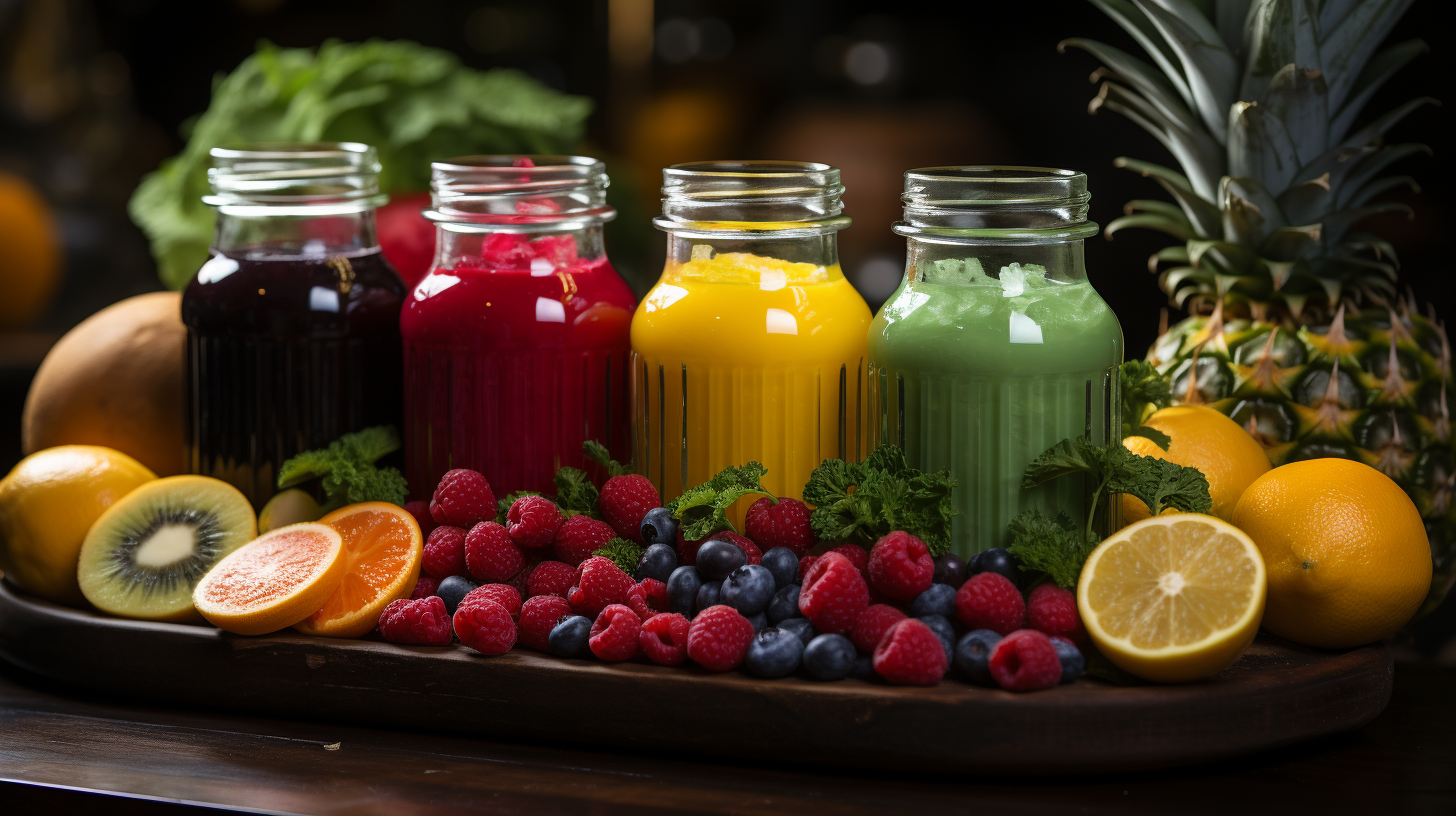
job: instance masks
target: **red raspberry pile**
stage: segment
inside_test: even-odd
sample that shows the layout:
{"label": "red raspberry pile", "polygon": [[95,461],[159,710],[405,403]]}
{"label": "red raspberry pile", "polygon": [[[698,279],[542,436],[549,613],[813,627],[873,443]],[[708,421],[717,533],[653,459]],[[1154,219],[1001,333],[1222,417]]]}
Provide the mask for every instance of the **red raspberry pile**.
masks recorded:
{"label": "red raspberry pile", "polygon": [[[935,559],[922,539],[897,530],[870,547],[817,544],[809,527],[809,507],[794,499],[762,497],[748,508],[743,535],[727,530],[693,542],[676,533],[677,568],[654,555],[629,574],[615,559],[631,558],[631,547],[613,539],[641,542],[642,520],[661,503],[650,481],[637,475],[613,476],[600,487],[598,517],[565,514],[549,497],[526,495],[501,508],[504,523],[497,523],[494,493],[483,474],[458,468],[444,475],[429,501],[406,506],[426,534],[420,579],[409,597],[387,605],[378,624],[383,639],[400,644],[447,646],[454,640],[484,655],[501,655],[518,645],[541,652],[613,662],[636,660],[672,667],[690,662],[712,671],[743,669],[767,678],[792,674],[795,663],[782,664],[783,632],[757,637],[768,624],[763,598],[781,596],[785,581],[798,584],[797,605],[771,607],[776,621],[807,644],[812,638],[839,638],[842,645],[815,653],[859,656],[861,670],[892,684],[934,685],[952,670],[962,679],[1021,692],[1072,680],[1085,664],[1080,650],[1088,643],[1072,592],[1044,583],[1024,596],[1012,579],[1020,575],[1004,553],[967,579],[964,563]],[[698,548],[712,538],[741,549],[748,578],[736,573],[731,594],[696,567]],[[452,616],[439,592],[442,581],[454,575],[480,584],[460,599]],[[852,668],[825,671],[811,664],[806,670],[813,677],[844,677]],[[717,578],[713,564],[727,557],[720,545],[702,568]],[[679,586],[676,578],[686,568],[693,580]]]}

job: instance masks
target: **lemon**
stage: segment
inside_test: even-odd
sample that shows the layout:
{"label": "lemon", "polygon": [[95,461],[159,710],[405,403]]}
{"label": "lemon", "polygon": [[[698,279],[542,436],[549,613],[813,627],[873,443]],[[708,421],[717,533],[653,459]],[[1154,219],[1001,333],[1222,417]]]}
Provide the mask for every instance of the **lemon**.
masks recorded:
{"label": "lemon", "polygon": [[109,448],[84,445],[64,445],[39,451],[23,459],[0,483],[0,568],[10,582],[27,592],[55,602],[84,608],[85,604],[77,576],[80,549],[90,527],[105,510],[139,485],[156,479],[155,474],[130,456]]}
{"label": "lemon", "polygon": [[[1166,452],[1146,438],[1135,436],[1124,439],[1124,446],[1134,453],[1166,460],[1201,471],[1208,480],[1213,504],[1211,514],[1227,521],[1231,520],[1234,507],[1244,490],[1255,480],[1271,469],[1270,462],[1261,445],[1240,426],[1219,411],[1203,406],[1177,406],[1159,410],[1150,417],[1145,424],[1170,436],[1169,448]],[[1149,517],[1148,507],[1136,497],[1124,494],[1122,499],[1123,521],[1129,523]]]}
{"label": "lemon", "polygon": [[1258,629],[1265,605],[1266,579],[1264,563],[1254,542],[1236,527],[1216,517],[1199,514],[1173,514],[1144,519],[1113,534],[1093,551],[1082,569],[1077,592],[1079,612],[1093,642],[1115,665],[1138,677],[1159,682],[1184,682],[1211,676],[1231,664],[1247,649]]}
{"label": "lemon", "polygon": [[1264,625],[1272,632],[1293,641],[1321,648],[1346,648],[1382,639],[1398,630],[1411,618],[1427,595],[1432,575],[1431,553],[1421,515],[1407,494],[1392,479],[1365,464],[1343,459],[1318,459],[1291,463],[1272,470],[1247,489],[1235,508],[1233,521],[1251,537],[1261,551],[1269,572],[1268,603]]}

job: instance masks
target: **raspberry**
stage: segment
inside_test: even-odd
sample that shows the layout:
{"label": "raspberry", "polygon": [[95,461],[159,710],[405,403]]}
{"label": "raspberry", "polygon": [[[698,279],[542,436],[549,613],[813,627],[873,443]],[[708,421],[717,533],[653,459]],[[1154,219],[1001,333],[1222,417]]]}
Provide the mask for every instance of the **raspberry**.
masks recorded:
{"label": "raspberry", "polygon": [[505,609],[514,618],[518,616],[522,607],[521,597],[518,591],[509,585],[500,583],[493,583],[480,586],[470,591],[460,601],[461,605],[486,601],[497,603]]}
{"label": "raspberry", "polygon": [[849,632],[857,618],[868,606],[868,590],[863,578],[850,561],[841,554],[831,551],[816,559],[804,579],[799,598],[799,609],[821,633],[845,634]]}
{"label": "raspberry", "polygon": [[1022,627],[1025,619],[1025,605],[1022,596],[1011,581],[998,573],[983,572],[969,578],[958,590],[955,601],[956,616],[968,630],[988,629],[1004,636]]}
{"label": "raspberry", "polygon": [[388,604],[380,616],[378,625],[381,636],[388,642],[400,644],[446,646],[451,643],[451,618],[442,599],[434,596],[413,600],[399,599]]}
{"label": "raspberry", "polygon": [[560,509],[548,499],[538,496],[523,496],[515,501],[507,511],[508,531],[510,537],[518,547],[529,549],[546,548],[552,545],[563,519]]}
{"label": "raspberry", "polygon": [[668,609],[668,597],[665,583],[651,578],[646,578],[634,585],[628,590],[626,603],[641,620],[646,621]]}
{"label": "raspberry", "polygon": [[734,544],[743,550],[747,558],[747,564],[760,564],[762,552],[753,541],[742,535],[729,531],[723,531],[712,534],[710,538],[726,541]]}
{"label": "raspberry", "polygon": [[1030,594],[1027,605],[1027,627],[1051,636],[1062,637],[1079,647],[1086,646],[1088,637],[1079,615],[1076,599],[1073,593],[1054,584],[1044,584],[1035,588]]}
{"label": "raspberry", "polygon": [[421,529],[421,535],[426,536],[439,525],[430,514],[428,502],[416,500],[404,503],[403,508],[415,518]]}
{"label": "raspberry", "polygon": [[1059,684],[1063,671],[1061,661],[1054,646],[1046,635],[1034,630],[1025,629],[1015,631],[1005,636],[992,651],[989,660],[989,669],[992,676],[1001,688],[1012,691],[1028,691],[1052,687]]}
{"label": "raspberry", "polygon": [[871,585],[882,594],[900,601],[910,601],[930,587],[934,573],[934,562],[924,542],[909,533],[896,531],[880,538],[869,553],[868,570]]}
{"label": "raspberry", "polygon": [[603,522],[584,515],[577,515],[565,520],[558,529],[554,543],[554,553],[558,559],[574,567],[579,565],[596,551],[604,546],[615,537],[615,533],[610,526]]}
{"label": "raspberry", "polygon": [[622,604],[611,604],[604,608],[593,623],[588,640],[589,648],[599,659],[610,662],[622,662],[637,655],[641,622],[633,611]]}
{"label": "raspberry", "polygon": [[424,545],[422,556],[422,568],[428,574],[440,580],[455,575],[464,576],[468,575],[466,567],[464,547],[467,534],[466,530],[453,526],[441,525],[431,532]]}
{"label": "raspberry", "polygon": [[818,556],[808,555],[800,557],[799,566],[799,578],[801,584]]}
{"label": "raspberry", "polygon": [[769,497],[762,497],[749,506],[745,518],[745,534],[764,551],[780,546],[788,548],[801,557],[814,546],[814,538],[810,528],[810,510],[804,503],[791,498],[781,498],[776,501]]}
{"label": "raspberry", "polygon": [[895,607],[883,604],[875,604],[869,606],[858,616],[849,632],[849,638],[863,654],[873,654],[885,633],[900,621],[906,618],[905,613]]}
{"label": "raspberry", "polygon": [[737,667],[742,660],[755,633],[753,624],[733,608],[725,605],[714,605],[700,612],[691,622],[687,644],[687,654],[694,661],[712,671],[727,671]]}
{"label": "raspberry", "polygon": [[[934,685],[943,677],[947,669],[947,658],[941,641],[926,624],[916,619],[905,619],[895,624],[886,633],[874,651],[872,662],[875,672],[890,683],[902,685]],[[1060,678],[1060,663],[1057,671]]]}
{"label": "raspberry", "polygon": [[430,504],[430,514],[438,524],[468,528],[484,520],[493,520],[496,516],[496,499],[485,477],[475,471],[463,469],[454,469],[444,474],[437,486]]}
{"label": "raspberry", "polygon": [[464,557],[466,566],[471,576],[481,582],[495,582],[506,581],[522,570],[525,562],[524,555],[503,526],[493,521],[485,521],[477,524],[469,531],[464,544]]}
{"label": "raspberry", "polygon": [[679,665],[686,660],[691,622],[680,613],[664,613],[655,615],[642,623],[639,635],[639,646],[641,651],[649,660],[660,665],[671,666]]}
{"label": "raspberry", "polygon": [[644,476],[632,474],[610,477],[600,489],[598,507],[603,517],[619,536],[629,539],[639,544],[643,543],[641,528],[643,518],[649,510],[661,506],[660,495],[652,483]]}
{"label": "raspberry", "polygon": [[551,631],[561,619],[571,614],[570,605],[562,598],[555,595],[541,595],[527,599],[521,608],[518,624],[519,642],[525,647],[544,652],[550,652],[548,640]]}
{"label": "raspberry", "polygon": [[422,572],[418,577],[414,588],[410,597],[411,600],[416,600],[428,597],[435,594],[439,586],[440,580],[426,573]]}
{"label": "raspberry", "polygon": [[825,551],[838,553],[849,559],[868,584],[869,580],[868,569],[868,552],[863,548],[856,545],[841,545]]}
{"label": "raspberry", "polygon": [[493,601],[481,600],[470,604],[461,603],[457,608],[453,620],[455,633],[465,646],[487,655],[500,655],[510,650],[516,639],[516,625],[508,610]]}
{"label": "raspberry", "polygon": [[527,596],[532,597],[543,595],[552,595],[565,598],[570,588],[574,585],[576,570],[568,564],[558,561],[543,561],[531,570],[527,578]]}
{"label": "raspberry", "polygon": [[596,556],[587,559],[579,568],[575,586],[568,591],[567,599],[576,613],[594,618],[608,605],[621,604],[627,600],[628,592],[634,584],[631,578],[610,560],[604,557]]}

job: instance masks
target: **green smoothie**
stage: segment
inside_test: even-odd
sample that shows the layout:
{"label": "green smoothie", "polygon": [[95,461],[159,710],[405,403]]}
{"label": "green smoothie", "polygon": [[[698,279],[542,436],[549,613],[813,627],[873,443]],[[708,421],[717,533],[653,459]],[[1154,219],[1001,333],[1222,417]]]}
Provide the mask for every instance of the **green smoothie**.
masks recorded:
{"label": "green smoothie", "polygon": [[869,365],[875,441],[902,445],[911,464],[923,470],[948,468],[959,484],[955,490],[954,551],[963,557],[1008,543],[1007,524],[1020,511],[1034,507],[1053,515],[1064,510],[1076,518],[1085,501],[1078,480],[1060,479],[1027,491],[1020,486],[1027,462],[1062,439],[1087,434],[1097,443],[1107,440],[1110,377],[1122,360],[1122,331],[1114,314],[1078,269],[1051,274],[1036,264],[1009,263],[990,275],[976,258],[925,262],[910,274],[872,322],[869,338]]}

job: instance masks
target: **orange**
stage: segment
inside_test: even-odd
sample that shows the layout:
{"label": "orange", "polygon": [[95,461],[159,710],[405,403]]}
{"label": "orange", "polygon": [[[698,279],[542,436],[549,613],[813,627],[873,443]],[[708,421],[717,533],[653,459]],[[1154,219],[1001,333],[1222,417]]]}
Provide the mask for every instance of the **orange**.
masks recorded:
{"label": "orange", "polygon": [[1234,510],[1233,523],[1250,536],[1261,551],[1268,570],[1268,601],[1263,625],[1275,634],[1306,645],[1324,648],[1347,648],[1379,640],[1396,632],[1414,615],[1427,594],[1432,576],[1432,561],[1427,535],[1419,512],[1401,486],[1374,468],[1349,460],[1332,458],[1293,462],[1270,471],[1247,488]]}
{"label": "orange", "polygon": [[[1234,421],[1218,411],[1204,406],[1177,406],[1159,410],[1150,417],[1145,424],[1168,435],[1171,441],[1166,452],[1145,437],[1135,436],[1124,439],[1124,446],[1134,453],[1166,460],[1201,471],[1209,481],[1212,504],[1211,514],[1226,521],[1231,520],[1234,507],[1244,490],[1255,480],[1270,470],[1271,465],[1261,445]],[[1148,507],[1140,500],[1125,493],[1122,499],[1123,523],[1130,523],[1149,517]]]}
{"label": "orange", "polygon": [[301,523],[271,531],[244,545],[223,558],[200,580],[193,593],[193,604],[206,620],[224,630],[245,635],[264,634],[292,626],[317,611],[330,597],[341,583],[348,565],[341,536],[330,527],[316,523]]}
{"label": "orange", "polygon": [[59,228],[51,210],[42,196],[29,182],[17,175],[0,172],[0,245],[6,249],[0,256],[0,329],[20,328],[33,323],[48,307],[58,285],[62,270],[62,251]]}
{"label": "orange", "polygon": [[368,502],[344,507],[325,516],[319,523],[331,527],[342,537],[347,565],[342,582],[321,608],[295,627],[306,634],[345,638],[361,637],[374,629],[384,608],[392,601],[410,596],[418,577],[422,559],[423,535],[415,518],[399,506],[382,502]]}

